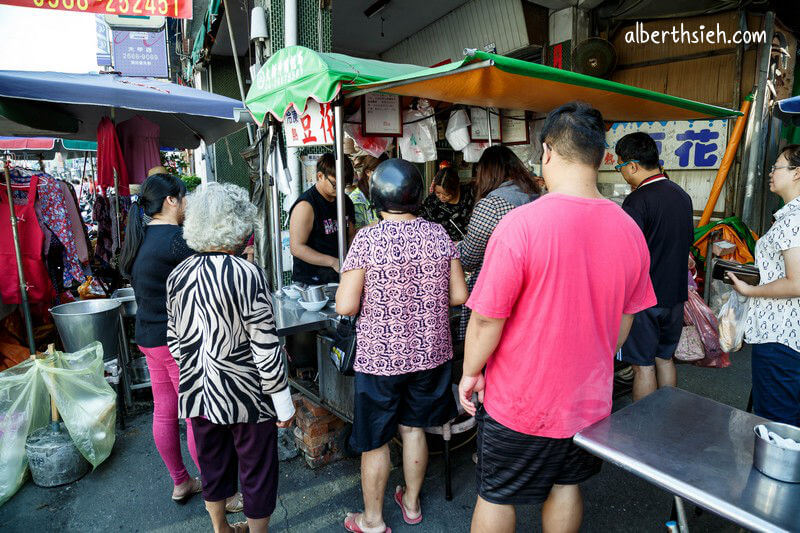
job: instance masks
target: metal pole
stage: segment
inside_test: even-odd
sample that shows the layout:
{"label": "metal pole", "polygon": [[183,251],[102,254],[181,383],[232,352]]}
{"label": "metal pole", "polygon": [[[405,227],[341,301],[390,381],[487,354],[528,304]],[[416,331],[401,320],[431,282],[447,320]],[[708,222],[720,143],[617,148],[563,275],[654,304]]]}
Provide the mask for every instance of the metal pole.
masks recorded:
{"label": "metal pole", "polygon": [[[272,164],[270,184],[270,215],[272,230],[273,262],[273,269],[275,276],[276,283],[275,288],[276,292],[282,291],[283,283],[282,241],[280,219],[279,191],[278,187],[277,176],[279,171],[278,164],[278,153],[274,152],[272,159]],[[279,150],[278,136],[281,135],[280,127],[274,120],[271,126],[272,130],[271,141],[270,145],[272,150]],[[263,154],[262,147],[259,154]]]}
{"label": "metal pole", "polygon": [[[231,23],[227,0],[223,0],[223,3],[231,46],[234,63],[242,104],[246,107],[245,101],[246,99],[237,48],[235,43],[233,27]],[[252,144],[254,140],[250,124],[248,124],[247,129],[249,144]]]}
{"label": "metal pole", "polygon": [[90,159],[91,173],[91,177],[90,181],[92,186],[93,191],[92,197],[95,198],[97,193],[96,183],[95,178],[95,171],[94,156],[90,156],[89,161]]}
{"label": "metal pole", "polygon": [[35,355],[36,352],[32,325],[32,321],[28,299],[25,276],[22,261],[22,256],[20,247],[16,213],[12,195],[11,180],[7,162],[4,162],[4,170],[7,194],[8,198],[10,217],[17,268],[21,298],[21,303],[25,324],[29,350],[31,355]]}
{"label": "metal pole", "polygon": [[343,109],[340,102],[334,105],[335,130],[336,182],[336,198],[338,238],[338,246],[339,262],[340,270],[344,261],[347,249],[347,231],[345,207],[344,161],[345,155],[343,149]]}
{"label": "metal pole", "polygon": [[488,142],[489,146],[492,146],[491,123],[491,112],[489,107],[486,108],[487,118],[487,130]]}
{"label": "metal pole", "polygon": [[763,148],[762,137],[763,121],[766,102],[767,85],[774,27],[774,12],[770,11],[766,15],[765,20],[766,42],[761,45],[759,61],[758,83],[752,117],[753,127],[751,141],[756,141],[750,143],[742,212],[742,219],[748,226],[757,230],[754,225],[755,191],[756,184],[763,173],[763,167],[759,169],[759,165],[763,162]]}
{"label": "metal pole", "polygon": [[121,225],[119,203],[119,196],[118,177],[116,168],[113,168],[113,174],[114,180],[115,218],[117,229],[117,237],[118,245],[113,251],[113,258],[116,258],[118,254],[119,248],[121,245]]}
{"label": "metal pole", "polygon": [[[88,152],[85,153],[83,168],[81,176],[81,184],[79,193],[78,198],[78,200],[79,204],[82,197],[82,193],[84,182],[86,178],[86,174],[85,173],[88,156]],[[80,206],[77,207],[80,209]]]}

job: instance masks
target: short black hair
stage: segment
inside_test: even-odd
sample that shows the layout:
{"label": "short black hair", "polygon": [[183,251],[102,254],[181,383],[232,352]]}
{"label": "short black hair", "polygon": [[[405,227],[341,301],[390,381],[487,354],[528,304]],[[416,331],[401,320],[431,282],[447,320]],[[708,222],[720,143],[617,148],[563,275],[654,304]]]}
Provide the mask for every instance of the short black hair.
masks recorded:
{"label": "short black hair", "polygon": [[547,116],[540,137],[540,141],[547,144],[565,158],[571,161],[599,167],[605,154],[605,128],[602,114],[596,109],[585,103],[575,101],[563,105],[551,111]]}
{"label": "short black hair", "polygon": [[651,136],[643,132],[633,132],[622,137],[617,143],[615,147],[615,153],[624,161],[636,160],[640,166],[647,170],[653,170],[659,168],[659,155],[656,143]]}
{"label": "short black hair", "polygon": [[[326,176],[336,177],[336,159],[333,153],[327,152],[317,161],[316,170]],[[349,157],[344,156],[344,182],[345,186],[348,186],[352,183],[354,175],[354,169]]]}

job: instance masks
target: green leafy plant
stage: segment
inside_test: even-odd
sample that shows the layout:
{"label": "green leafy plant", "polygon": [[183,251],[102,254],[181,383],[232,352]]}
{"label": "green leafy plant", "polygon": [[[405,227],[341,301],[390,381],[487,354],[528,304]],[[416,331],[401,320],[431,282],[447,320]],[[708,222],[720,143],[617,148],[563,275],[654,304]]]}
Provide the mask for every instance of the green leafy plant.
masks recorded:
{"label": "green leafy plant", "polygon": [[180,177],[184,183],[188,191],[191,192],[198,186],[201,184],[201,178],[197,176],[193,175],[184,175]]}

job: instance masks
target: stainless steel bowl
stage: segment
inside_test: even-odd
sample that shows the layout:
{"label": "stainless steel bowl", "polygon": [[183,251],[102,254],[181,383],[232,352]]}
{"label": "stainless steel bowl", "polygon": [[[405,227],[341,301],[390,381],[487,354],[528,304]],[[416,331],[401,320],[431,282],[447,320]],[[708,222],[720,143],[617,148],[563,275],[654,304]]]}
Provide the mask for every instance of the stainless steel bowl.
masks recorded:
{"label": "stainless steel bowl", "polygon": [[137,310],[137,306],[133,288],[123,288],[115,291],[112,295],[112,299],[118,301],[122,306],[122,312],[123,316],[128,317],[136,316]]}
{"label": "stainless steel bowl", "polygon": [[[754,454],[753,459],[755,468],[769,477],[782,481],[796,483],[800,483],[800,450],[790,450],[782,448],[760,437],[754,427],[755,439]],[[768,430],[784,438],[788,438],[800,443],[800,428],[788,424],[769,422],[764,424]]]}

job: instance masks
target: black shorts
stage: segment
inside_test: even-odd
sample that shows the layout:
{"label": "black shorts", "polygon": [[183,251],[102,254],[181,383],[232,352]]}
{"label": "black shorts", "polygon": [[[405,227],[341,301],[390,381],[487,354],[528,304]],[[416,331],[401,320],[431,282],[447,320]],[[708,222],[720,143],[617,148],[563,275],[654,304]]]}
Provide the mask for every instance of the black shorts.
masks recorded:
{"label": "black shorts", "polygon": [[455,417],[457,413],[451,381],[451,360],[433,369],[392,376],[379,376],[356,372],[354,383],[355,394],[353,431],[350,444],[354,451],[363,452],[379,448],[390,441],[397,432],[398,425],[413,427],[427,427],[441,425]]}
{"label": "black shorts", "polygon": [[632,327],[629,335],[622,348],[622,360],[631,364],[639,366],[654,366],[656,357],[663,359],[671,359],[675,353],[682,331],[684,320],[684,304],[680,303],[670,307],[653,307],[635,314]]}
{"label": "black shorts", "polygon": [[600,471],[602,464],[601,460],[575,445],[572,438],[556,439],[519,433],[497,422],[481,407],[478,412],[477,490],[480,497],[489,502],[504,505],[544,503],[554,485],[575,485],[585,481]]}

